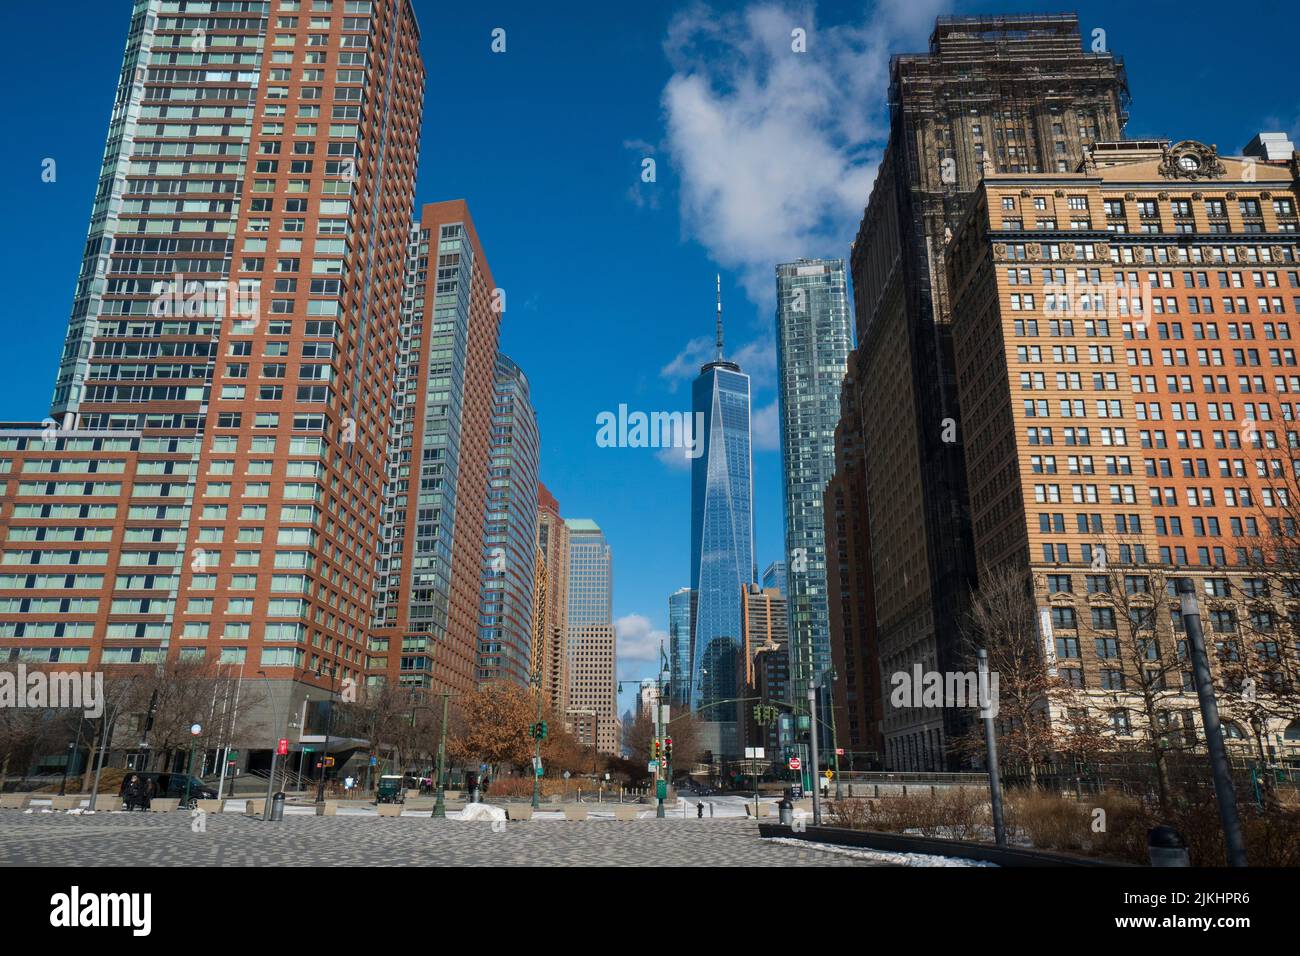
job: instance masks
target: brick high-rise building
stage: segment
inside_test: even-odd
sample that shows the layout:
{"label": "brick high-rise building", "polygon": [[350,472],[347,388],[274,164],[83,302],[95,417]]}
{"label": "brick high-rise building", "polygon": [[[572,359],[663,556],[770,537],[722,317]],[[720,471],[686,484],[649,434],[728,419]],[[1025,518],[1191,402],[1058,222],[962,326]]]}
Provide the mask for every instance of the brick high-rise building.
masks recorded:
{"label": "brick high-rise building", "polygon": [[[759,698],[765,701],[788,702],[790,698],[791,656],[787,599],[778,589],[749,584],[743,588],[744,611],[741,647],[741,665],[734,696],[738,698]],[[789,714],[785,707],[778,710],[778,719],[760,727],[754,713],[754,704],[748,703],[740,706],[739,718],[742,754],[745,747],[765,747],[767,761],[780,762],[785,755],[781,752],[782,728],[788,725],[780,718]]]}
{"label": "brick high-rise building", "polygon": [[540,669],[542,694],[555,713],[563,713],[567,706],[568,660],[566,645],[568,630],[569,533],[560,511],[559,502],[543,483],[539,482],[537,509],[537,570],[535,582],[533,663],[535,670]]}
{"label": "brick high-rise building", "polygon": [[[858,421],[865,447],[865,499],[850,506],[870,516],[871,574],[882,678],[920,663],[926,670],[957,670],[959,624],[974,577],[958,400],[953,373],[944,249],[949,230],[959,221],[969,196],[987,170],[1030,173],[1060,169],[1091,140],[1119,138],[1126,119],[1127,87],[1122,63],[1108,53],[1084,53],[1074,15],[1012,15],[992,17],[946,17],[938,19],[928,53],[895,56],[891,62],[891,135],[850,257],[858,347],[852,369],[856,390],[847,413]],[[950,765],[947,740],[964,726],[965,713],[954,709],[893,709],[884,707],[887,764],[895,769],[938,770]]]}
{"label": "brick high-rise building", "polygon": [[390,457],[385,512],[385,541],[377,571],[383,587],[376,596],[369,679],[463,693],[477,685],[480,588],[484,557],[486,496],[488,488],[500,310],[496,286],[465,202],[459,200],[424,205],[418,224],[410,228],[406,294],[403,300],[401,361],[391,381],[390,416],[386,428]]}
{"label": "brick high-rise building", "polygon": [[[323,700],[363,676],[384,490],[388,391],[396,371],[407,239],[417,163],[425,76],[412,4],[353,2],[289,14],[265,4],[209,4],[199,17],[163,0],[136,0],[95,202],[51,409],[56,431],[6,433],[0,446],[24,460],[3,491],[7,539],[35,542],[7,559],[0,585],[0,647],[93,667],[184,657],[265,674],[279,721],[301,721],[302,740],[322,734]],[[36,605],[21,602],[35,588],[45,593]]]}
{"label": "brick high-rise building", "polygon": [[[1253,679],[1262,697],[1276,674],[1297,674],[1295,565],[1286,554],[1296,547],[1294,496],[1300,471],[1300,365],[1300,153],[1284,161],[1225,156],[1197,141],[1098,142],[1075,172],[987,174],[947,254],[975,551],[981,566],[1009,565],[1032,573],[1044,658],[1122,743],[1145,735],[1153,714],[1161,732],[1195,745],[1200,719],[1173,582],[1180,576],[1194,580],[1213,670],[1221,671],[1221,707],[1230,744],[1250,741],[1252,730],[1241,678]],[[1300,723],[1265,713],[1260,728],[1264,745],[1300,750]]]}
{"label": "brick high-rise building", "polygon": [[[831,645],[834,674],[832,701],[839,744],[847,752],[841,768],[879,769],[883,748],[881,729],[883,698],[880,675],[870,556],[869,517],[865,510],[866,451],[861,438],[861,423],[851,414],[843,414],[835,432],[836,473],[826,484],[824,503],[826,527],[826,570],[830,632],[838,637]],[[841,402],[849,403],[857,390],[851,372],[842,383]]]}

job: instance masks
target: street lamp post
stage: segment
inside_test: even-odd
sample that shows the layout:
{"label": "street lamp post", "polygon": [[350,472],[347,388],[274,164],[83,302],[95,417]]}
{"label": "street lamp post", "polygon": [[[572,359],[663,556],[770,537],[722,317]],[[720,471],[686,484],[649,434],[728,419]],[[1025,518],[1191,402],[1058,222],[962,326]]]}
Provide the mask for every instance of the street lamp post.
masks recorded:
{"label": "street lamp post", "polygon": [[817,730],[817,714],[816,703],[817,689],[813,683],[809,681],[807,696],[810,714],[810,738],[812,794],[813,798],[813,820],[814,826],[821,826],[822,819],[821,813],[820,790],[817,779],[819,764]]}
{"label": "street lamp post", "polygon": [[438,750],[437,783],[435,804],[431,814],[432,818],[444,819],[446,815],[445,802],[445,769],[446,735],[450,694],[443,692],[442,697],[443,703],[439,745]]}
{"label": "street lamp post", "polygon": [[69,769],[72,763],[76,758],[79,752],[83,729],[84,729],[84,716],[79,716],[77,733],[75,743],[70,743],[68,755],[64,767],[59,791],[59,795],[62,796],[66,794],[66,786]]}
{"label": "street lamp post", "polygon": [[[271,749],[271,761],[268,776],[268,783],[262,818],[263,822],[271,820],[271,808],[273,800],[274,785],[279,746],[277,738],[277,745]],[[272,685],[265,670],[259,670],[258,674],[262,676],[267,686],[269,703],[272,710],[272,717],[277,733],[279,728],[278,711]],[[232,794],[234,786],[232,781]]]}
{"label": "street lamp post", "polygon": [[1238,812],[1235,791],[1229,767],[1215,694],[1208,662],[1195,586],[1191,578],[1180,578],[1178,586],[1181,615],[1189,639],[1194,676],[1205,732],[1214,786],[1224,835],[1227,861],[1230,866],[1243,867],[1247,865],[1246,852]]}
{"label": "street lamp post", "polygon": [[201,724],[195,723],[191,725],[190,732],[192,739],[189,752],[185,785],[183,806],[188,808],[190,801],[191,783],[194,752],[194,738],[197,738],[202,732]]}
{"label": "street lamp post", "polygon": [[[318,783],[317,802],[323,802],[324,798],[327,763],[329,756],[330,739],[332,732],[332,723],[334,699],[336,689],[338,665],[334,664],[334,672],[331,676],[329,706],[327,713],[326,733],[323,751],[321,757],[320,775]],[[323,661],[321,667],[316,673],[318,678],[323,676]]]}

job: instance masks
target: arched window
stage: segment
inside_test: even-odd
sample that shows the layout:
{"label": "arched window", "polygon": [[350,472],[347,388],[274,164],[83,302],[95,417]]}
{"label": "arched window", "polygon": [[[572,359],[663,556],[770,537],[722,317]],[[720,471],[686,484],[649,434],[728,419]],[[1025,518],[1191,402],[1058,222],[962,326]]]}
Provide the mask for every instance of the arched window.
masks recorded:
{"label": "arched window", "polygon": [[1246,735],[1240,725],[1232,721],[1224,720],[1221,725],[1222,732],[1225,739],[1234,740],[1242,740],[1246,739]]}

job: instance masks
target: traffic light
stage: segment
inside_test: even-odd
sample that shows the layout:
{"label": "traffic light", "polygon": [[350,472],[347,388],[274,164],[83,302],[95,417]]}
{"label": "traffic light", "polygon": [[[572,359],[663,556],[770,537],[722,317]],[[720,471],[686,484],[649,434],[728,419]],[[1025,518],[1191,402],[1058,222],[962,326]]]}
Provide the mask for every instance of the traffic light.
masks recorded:
{"label": "traffic light", "polygon": [[672,739],[669,737],[664,740],[664,755],[666,760],[671,761],[672,757]]}
{"label": "traffic light", "polygon": [[540,730],[540,735],[541,739],[545,740],[548,735],[548,726],[546,721],[542,721],[539,726]]}
{"label": "traffic light", "polygon": [[658,738],[653,740],[652,750],[653,758],[657,760],[661,755],[661,744]]}

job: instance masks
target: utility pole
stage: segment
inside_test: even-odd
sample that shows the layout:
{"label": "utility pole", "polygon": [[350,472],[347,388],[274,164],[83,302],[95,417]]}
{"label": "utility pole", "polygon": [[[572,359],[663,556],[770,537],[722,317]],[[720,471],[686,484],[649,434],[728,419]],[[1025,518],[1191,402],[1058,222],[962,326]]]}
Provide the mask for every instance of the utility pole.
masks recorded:
{"label": "utility pole", "polygon": [[822,820],[821,813],[820,790],[817,778],[819,762],[818,750],[817,729],[816,688],[811,679],[807,684],[807,696],[810,715],[810,740],[811,762],[810,770],[812,782],[813,802],[813,816],[814,826],[821,826]]}
{"label": "utility pole", "polygon": [[1192,578],[1179,578],[1178,590],[1181,606],[1181,617],[1189,639],[1194,675],[1206,737],[1214,785],[1224,836],[1227,861],[1230,866],[1243,867],[1248,865],[1236,800],[1235,790],[1230,772],[1216,698],[1211,678],[1196,592]]}

